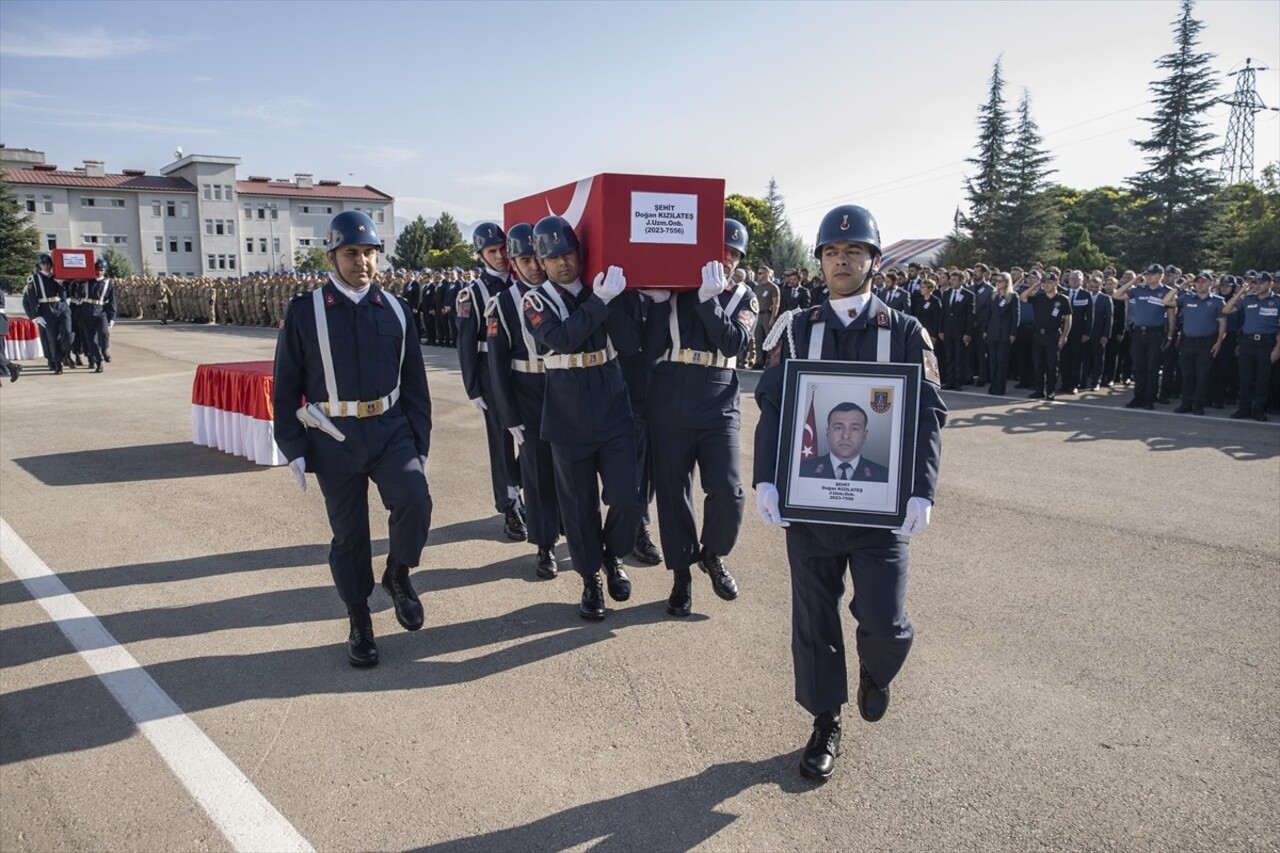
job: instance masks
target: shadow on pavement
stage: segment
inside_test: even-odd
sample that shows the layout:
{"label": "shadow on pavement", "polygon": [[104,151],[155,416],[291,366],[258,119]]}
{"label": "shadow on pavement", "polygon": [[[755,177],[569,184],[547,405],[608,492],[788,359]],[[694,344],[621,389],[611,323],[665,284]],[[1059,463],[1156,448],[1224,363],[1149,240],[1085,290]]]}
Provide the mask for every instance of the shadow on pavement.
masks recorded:
{"label": "shadow on pavement", "polygon": [[990,406],[1009,403],[1001,397],[987,400],[951,395],[946,400],[950,413],[946,430],[980,427],[996,428],[1009,435],[1037,433],[1061,433],[1065,442],[1118,441],[1142,442],[1152,451],[1169,451],[1193,449],[1214,449],[1237,461],[1271,460],[1280,456],[1280,432],[1265,425],[1212,419],[1152,416],[1143,412],[1109,411],[1031,402],[1003,411],[990,411]]}
{"label": "shadow on pavement", "polygon": [[773,784],[785,793],[799,794],[816,788],[802,779],[796,768],[796,753],[753,762],[737,761],[713,765],[696,775],[607,799],[570,808],[524,825],[417,848],[417,853],[456,853],[502,851],[585,849],[589,841],[591,851],[682,851],[692,849],[713,837],[736,819],[736,815],[715,810],[719,805],[758,785]]}
{"label": "shadow on pavement", "polygon": [[274,469],[253,463],[245,458],[228,454],[214,448],[197,446],[189,441],[165,444],[124,447],[62,453],[20,458],[13,460],[18,466],[47,486],[75,486],[111,483],[138,482],[269,471]]}

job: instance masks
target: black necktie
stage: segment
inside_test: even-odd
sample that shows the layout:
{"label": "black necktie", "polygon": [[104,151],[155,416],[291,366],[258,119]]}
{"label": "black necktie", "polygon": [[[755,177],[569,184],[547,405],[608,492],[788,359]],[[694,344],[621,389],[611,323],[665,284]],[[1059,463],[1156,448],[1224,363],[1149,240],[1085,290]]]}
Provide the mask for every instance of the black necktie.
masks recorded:
{"label": "black necktie", "polygon": [[845,461],[839,465],[841,473],[840,479],[846,481],[851,479],[851,465]]}

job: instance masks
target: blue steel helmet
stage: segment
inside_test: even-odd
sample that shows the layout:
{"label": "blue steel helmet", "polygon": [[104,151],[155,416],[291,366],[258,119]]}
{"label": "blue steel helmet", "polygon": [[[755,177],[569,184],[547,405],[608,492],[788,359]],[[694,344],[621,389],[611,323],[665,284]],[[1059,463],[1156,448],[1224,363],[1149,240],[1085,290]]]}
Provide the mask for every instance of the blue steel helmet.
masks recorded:
{"label": "blue steel helmet", "polygon": [[376,246],[380,252],[383,248],[383,242],[371,218],[361,211],[349,210],[340,213],[333,217],[329,225],[325,241],[326,253],[347,245],[365,245]]}
{"label": "blue steel helmet", "polygon": [[747,252],[749,236],[748,230],[741,222],[727,217],[724,223],[724,243],[726,247],[736,249],[744,258]]}
{"label": "blue steel helmet", "polygon": [[864,208],[854,205],[842,205],[828,212],[820,223],[814,251],[816,257],[820,259],[823,246],[829,243],[840,242],[857,242],[869,246],[878,258],[881,254],[881,244],[878,226],[872,214]]}
{"label": "blue steel helmet", "polygon": [[535,256],[533,238],[533,226],[526,222],[521,222],[512,226],[507,232],[507,244],[508,256],[513,259],[518,257]]}
{"label": "blue steel helmet", "polygon": [[507,238],[501,227],[493,222],[482,222],[474,228],[472,240],[473,246],[477,254],[491,246],[505,244]]}
{"label": "blue steel helmet", "polygon": [[108,267],[107,262],[103,259],[98,259],[95,263],[95,270],[99,272],[103,272],[107,271]]}
{"label": "blue steel helmet", "polygon": [[559,256],[579,249],[580,245],[573,227],[562,217],[552,215],[540,219],[533,229],[533,241],[537,257],[541,260]]}
{"label": "blue steel helmet", "polygon": [[38,262],[38,266],[41,265],[47,264],[51,266],[53,265],[53,259],[51,255],[47,253],[43,253],[39,255]]}

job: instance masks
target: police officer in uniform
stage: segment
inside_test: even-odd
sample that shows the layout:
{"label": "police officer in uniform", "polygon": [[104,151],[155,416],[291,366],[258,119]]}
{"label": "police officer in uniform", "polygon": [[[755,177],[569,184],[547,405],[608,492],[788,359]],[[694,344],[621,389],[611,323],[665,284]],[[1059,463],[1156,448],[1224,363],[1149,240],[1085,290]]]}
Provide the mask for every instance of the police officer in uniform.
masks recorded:
{"label": "police officer in uniform", "polygon": [[[648,418],[662,546],[674,578],[667,611],[680,618],[691,614],[691,567],[695,562],[710,578],[714,594],[729,602],[738,596],[738,585],[722,561],[735,545],[743,519],[745,496],[741,481],[739,387],[735,361],[748,351],[760,307],[748,286],[727,281],[747,251],[748,233],[743,223],[726,218],[723,261],[709,261],[703,268],[700,289],[673,294],[668,290],[644,291],[653,301],[645,325],[644,350],[657,358],[650,383]],[[703,503],[703,528],[699,537],[693,494],[693,475],[696,466],[706,496]]]}
{"label": "police officer in uniform", "polygon": [[1207,270],[1195,275],[1192,291],[1179,292],[1172,288],[1163,300],[1166,307],[1174,307],[1181,312],[1182,338],[1179,353],[1182,382],[1182,397],[1180,406],[1174,412],[1202,415],[1209,396],[1209,383],[1212,361],[1218,352],[1226,333],[1227,317],[1222,313],[1226,301],[1211,292],[1212,276]]}
{"label": "police officer in uniform", "polygon": [[1280,361],[1280,296],[1273,293],[1272,276],[1264,271],[1249,287],[1238,289],[1222,311],[1226,314],[1241,312],[1244,317],[1239,334],[1238,366],[1240,378],[1239,408],[1229,416],[1234,419],[1252,418],[1258,421],[1267,421],[1266,408],[1271,366]]}
{"label": "police officer in uniform", "polygon": [[1034,279],[1032,286],[1021,294],[1020,300],[1031,305],[1033,313],[1033,342],[1034,374],[1030,398],[1054,401],[1058,378],[1059,353],[1067,342],[1072,322],[1072,310],[1069,298],[1057,290],[1058,279],[1056,274],[1050,272],[1044,279]]}
{"label": "police officer in uniform", "polygon": [[[828,212],[819,227],[815,250],[830,292],[829,301],[779,321],[768,343],[776,347],[755,394],[762,411],[756,432],[754,481],[759,513],[768,524],[785,527],[792,588],[792,643],[796,699],[814,718],[813,730],[799,766],[803,775],[815,779],[829,778],[840,752],[841,708],[849,696],[840,608],[846,571],[851,575],[854,591],[850,608],[857,623],[857,650],[860,663],[857,699],[861,716],[870,723],[881,719],[889,705],[889,687],[907,657],[914,633],[905,607],[909,539],[927,526],[936,488],[946,408],[939,392],[940,377],[930,338],[916,319],[891,309],[869,292],[870,281],[881,257],[880,235],[875,220],[866,209],[848,204]],[[779,445],[784,361],[790,358],[922,364],[915,472],[903,528],[894,530],[783,521],[779,511],[775,464]]]}
{"label": "police officer in uniform", "polygon": [[545,579],[555,578],[558,572],[554,550],[560,526],[559,511],[551,446],[541,435],[546,382],[545,370],[535,342],[523,323],[522,303],[526,294],[544,284],[547,278],[534,252],[531,224],[518,222],[507,231],[507,253],[515,269],[516,277],[506,289],[499,290],[490,301],[486,314],[489,367],[494,408],[501,425],[512,437],[517,448],[527,521],[528,540],[537,546],[536,575]]}
{"label": "police officer in uniform", "polygon": [[[535,340],[548,374],[540,436],[551,444],[561,516],[574,568],[584,579],[579,615],[592,621],[606,617],[600,571],[604,567],[609,595],[616,601],[627,601],[632,588],[620,558],[632,550],[641,513],[637,488],[636,444],[628,394],[617,354],[634,354],[640,346],[639,328],[614,303],[626,286],[622,269],[613,265],[596,276],[591,290],[582,286],[580,244],[572,226],[560,216],[547,216],[534,225],[534,248],[549,280],[523,297],[524,325]],[[600,509],[601,498],[608,508],[602,525]]]}
{"label": "police officer in uniform", "polygon": [[503,428],[493,404],[493,394],[488,365],[488,328],[484,315],[491,298],[512,285],[507,255],[506,234],[495,222],[481,222],[473,231],[473,247],[485,266],[483,272],[457,293],[455,301],[458,356],[464,388],[472,403],[484,418],[493,493],[496,511],[504,515],[504,533],[510,540],[523,541],[528,537],[520,503],[519,488],[520,479],[515,457],[513,436]]}
{"label": "police officer in uniform", "polygon": [[1173,310],[1165,305],[1164,299],[1171,289],[1161,283],[1165,269],[1159,264],[1152,263],[1145,271],[1143,277],[1118,286],[1112,298],[1127,303],[1131,338],[1130,346],[1133,368],[1134,398],[1124,405],[1130,408],[1154,409],[1162,353],[1173,333]]}
{"label": "police officer in uniform", "polygon": [[40,254],[37,266],[24,289],[23,306],[26,314],[40,329],[44,340],[46,356],[51,370],[56,375],[62,374],[64,361],[70,350],[72,333],[70,307],[66,299],[66,288],[53,277],[53,258],[47,254]]}
{"label": "police officer in uniform", "polygon": [[381,584],[393,600],[397,621],[410,632],[423,627],[423,608],[409,581],[409,570],[418,566],[430,527],[432,503],[424,473],[430,444],[431,406],[423,359],[407,303],[373,283],[382,242],[372,220],[360,211],[345,211],[332,218],[325,243],[333,272],[324,286],[294,298],[287,307],[275,354],[274,419],[275,440],[305,492],[307,470],[316,473],[333,533],[328,562],[339,596],[347,606],[350,624],[348,659],[354,667],[376,666],[378,657],[368,602],[373,586],[368,497],[368,481],[377,485],[384,506],[389,509],[389,553]]}

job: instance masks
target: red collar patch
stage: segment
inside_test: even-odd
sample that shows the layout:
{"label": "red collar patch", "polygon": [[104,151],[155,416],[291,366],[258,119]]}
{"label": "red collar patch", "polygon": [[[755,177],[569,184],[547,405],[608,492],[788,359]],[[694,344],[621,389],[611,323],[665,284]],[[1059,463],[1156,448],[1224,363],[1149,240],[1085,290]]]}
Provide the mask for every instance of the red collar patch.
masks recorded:
{"label": "red collar patch", "polygon": [[326,291],[324,294],[324,302],[327,307],[333,307],[338,303],[333,293]]}
{"label": "red collar patch", "polygon": [[883,312],[878,312],[875,319],[876,326],[882,328],[890,328],[890,319],[887,313]]}
{"label": "red collar patch", "polygon": [[810,313],[809,320],[810,323],[814,323],[820,321],[822,316],[822,312],[821,305],[812,309]]}
{"label": "red collar patch", "polygon": [[372,295],[372,300],[375,304],[382,305],[383,301],[381,291],[375,291]]}

